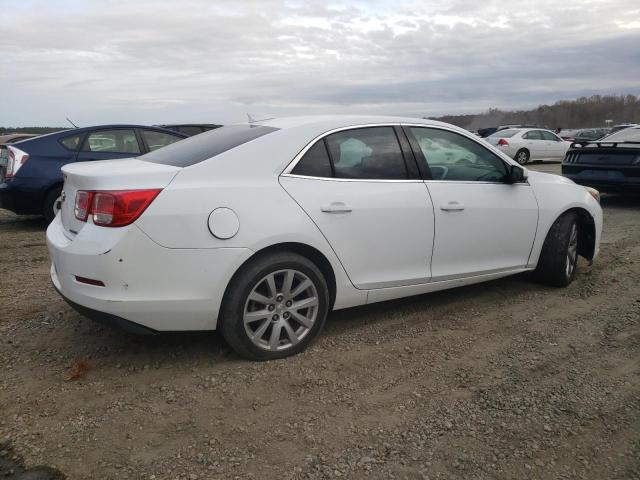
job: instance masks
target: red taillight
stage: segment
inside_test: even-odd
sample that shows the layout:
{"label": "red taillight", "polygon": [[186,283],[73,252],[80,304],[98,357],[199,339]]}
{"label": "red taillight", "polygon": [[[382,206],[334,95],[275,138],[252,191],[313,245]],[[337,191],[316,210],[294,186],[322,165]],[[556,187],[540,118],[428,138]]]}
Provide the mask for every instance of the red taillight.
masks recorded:
{"label": "red taillight", "polygon": [[[161,191],[161,189],[150,189],[146,190],[108,191],[78,191],[76,195],[76,218],[85,222],[90,214],[94,224],[107,227],[119,227],[131,224],[138,218]],[[79,208],[79,203],[81,207],[87,205],[86,210]]]}
{"label": "red taillight", "polygon": [[509,143],[506,139],[502,138],[498,141],[498,146],[508,146],[509,144]]}
{"label": "red taillight", "polygon": [[86,221],[88,217],[90,209],[92,198],[92,192],[84,191],[78,191],[76,195],[74,211],[76,218],[81,221]]}
{"label": "red taillight", "polygon": [[20,168],[24,165],[29,158],[29,154],[25,152],[14,147],[8,147],[8,157],[5,178],[9,179],[15,176]]}

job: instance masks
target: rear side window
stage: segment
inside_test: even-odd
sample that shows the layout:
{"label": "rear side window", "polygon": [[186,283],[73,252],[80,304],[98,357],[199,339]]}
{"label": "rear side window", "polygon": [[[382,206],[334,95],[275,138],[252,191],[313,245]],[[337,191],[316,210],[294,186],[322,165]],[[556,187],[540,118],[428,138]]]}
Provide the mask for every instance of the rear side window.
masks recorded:
{"label": "rear side window", "polygon": [[182,137],[152,130],[142,129],[142,135],[150,151],[154,151],[158,149],[181,140],[182,140]]}
{"label": "rear side window", "polygon": [[81,138],[81,135],[75,135],[71,136],[60,139],[60,143],[66,148],[70,150],[75,151],[78,149]]}
{"label": "rear side window", "polygon": [[163,148],[139,157],[139,159],[153,163],[169,165],[180,167],[187,167],[201,162],[263,136],[278,130],[272,127],[257,125],[232,125],[219,128],[202,134],[193,136]]}
{"label": "rear side window", "polygon": [[550,132],[544,131],[540,131],[540,133],[542,136],[543,140],[552,141],[562,141],[556,135]]}
{"label": "rear side window", "polygon": [[84,143],[82,151],[87,152],[122,153],[139,154],[141,151],[135,133],[133,129],[116,129],[114,130],[100,130],[90,133]]}
{"label": "rear side window", "polygon": [[326,143],[333,165],[335,177],[349,179],[407,179],[407,173],[401,149],[393,127],[371,127],[348,130],[335,133],[326,137]]}

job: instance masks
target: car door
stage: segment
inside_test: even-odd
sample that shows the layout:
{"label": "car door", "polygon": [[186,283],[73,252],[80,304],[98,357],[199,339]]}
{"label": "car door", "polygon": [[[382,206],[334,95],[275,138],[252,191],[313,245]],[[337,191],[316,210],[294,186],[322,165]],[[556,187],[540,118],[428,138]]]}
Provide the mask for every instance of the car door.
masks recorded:
{"label": "car door", "polygon": [[525,148],[529,149],[530,156],[530,160],[540,160],[546,158],[547,154],[547,147],[540,130],[531,130],[521,135],[525,143]]}
{"label": "car door", "polygon": [[[426,188],[419,175],[415,161],[402,131],[391,126],[343,129],[318,140],[280,176],[280,183],[314,222],[332,247],[354,285],[362,290],[425,283],[430,280],[430,265],[434,232],[433,208]],[[403,150],[399,141],[407,145]]]}
{"label": "car door", "polygon": [[[415,126],[405,126],[406,131],[419,164],[424,172],[425,182],[434,205],[435,231],[434,246],[431,264],[432,281],[440,281],[519,269],[527,265],[536,232],[538,216],[538,206],[531,187],[528,183],[506,184],[504,180],[511,166],[497,155],[470,137],[447,129]],[[431,157],[429,150],[422,150],[419,146],[428,144],[425,139],[438,143],[444,143],[459,150],[456,161],[443,161],[443,157]]]}
{"label": "car door", "polygon": [[549,131],[541,131],[542,138],[543,138],[546,146],[547,154],[547,158],[555,160],[561,160],[563,159],[568,148],[568,144],[558,136],[553,133]]}
{"label": "car door", "polygon": [[91,131],[86,134],[77,157],[77,161],[86,161],[125,158],[137,156],[143,152],[134,129],[132,128],[111,128],[107,129],[98,129]]}

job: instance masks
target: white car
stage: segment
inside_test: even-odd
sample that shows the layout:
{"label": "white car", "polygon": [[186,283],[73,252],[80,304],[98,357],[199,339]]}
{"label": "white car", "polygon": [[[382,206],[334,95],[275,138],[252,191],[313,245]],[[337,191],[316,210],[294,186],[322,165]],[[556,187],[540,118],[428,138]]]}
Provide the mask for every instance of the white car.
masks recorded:
{"label": "white car", "polygon": [[476,283],[528,271],[549,285],[564,286],[573,280],[578,253],[592,262],[598,252],[603,217],[596,193],[559,176],[527,171],[501,152],[463,129],[439,122],[409,118],[328,116],[274,119],[257,123],[226,126],[187,139],[137,158],[65,165],[64,205],[46,233],[52,263],[51,276],[56,289],[76,309],[87,316],[139,332],[218,329],[238,354],[263,361],[300,352],[319,334],[329,311]]}
{"label": "white car", "polygon": [[552,160],[559,161],[563,160],[571,142],[567,142],[553,132],[548,130],[531,128],[509,128],[511,129],[501,130],[494,133],[485,139],[489,143],[493,145],[522,165],[534,160]]}

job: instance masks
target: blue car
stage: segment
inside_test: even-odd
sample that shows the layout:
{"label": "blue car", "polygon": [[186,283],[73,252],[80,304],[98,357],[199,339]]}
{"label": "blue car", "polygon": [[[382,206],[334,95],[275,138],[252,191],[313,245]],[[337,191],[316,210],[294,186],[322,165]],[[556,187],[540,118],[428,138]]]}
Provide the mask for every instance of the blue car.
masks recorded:
{"label": "blue car", "polygon": [[162,128],[133,125],[108,125],[80,128],[58,132],[14,143],[8,146],[8,160],[4,179],[4,183],[0,184],[0,207],[21,214],[43,214],[48,222],[52,221],[60,207],[63,178],[61,167],[72,162],[78,162],[135,157],[168,145],[187,137],[187,135]]}

